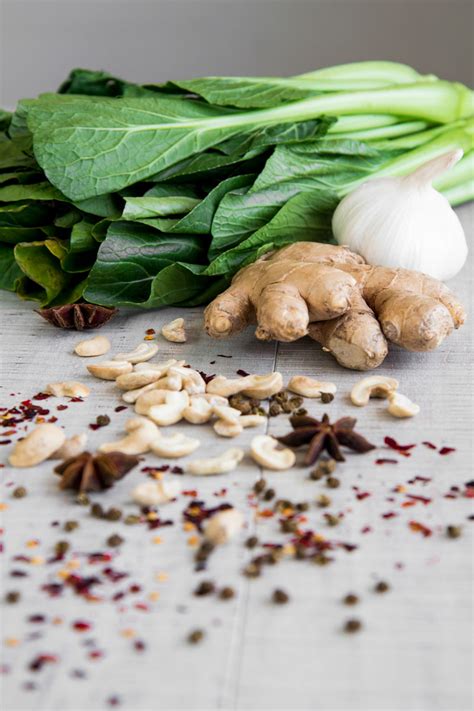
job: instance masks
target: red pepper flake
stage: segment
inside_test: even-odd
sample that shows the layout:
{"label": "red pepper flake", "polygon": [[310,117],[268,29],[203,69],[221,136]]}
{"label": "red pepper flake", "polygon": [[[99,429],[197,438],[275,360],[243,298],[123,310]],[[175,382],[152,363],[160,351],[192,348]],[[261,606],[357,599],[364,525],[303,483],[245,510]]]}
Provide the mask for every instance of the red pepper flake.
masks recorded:
{"label": "red pepper flake", "polygon": [[384,438],[384,442],[388,447],[397,451],[401,451],[405,452],[410,450],[416,446],[416,444],[403,445],[399,443],[392,437],[387,436]]}
{"label": "red pepper flake", "polygon": [[218,354],[217,353],[217,357],[226,358],[230,358],[234,357],[232,355]]}
{"label": "red pepper flake", "polygon": [[170,467],[169,465],[163,465],[158,467],[146,466],[141,469],[141,471],[145,473],[149,473],[152,475],[157,472],[164,472],[169,471]]}
{"label": "red pepper flake", "polygon": [[401,504],[402,508],[406,508],[411,507],[416,505],[416,502],[414,501],[406,501]]}
{"label": "red pepper flake", "polygon": [[61,404],[56,407],[56,409],[59,411],[63,411],[67,409],[68,409],[68,405]]}
{"label": "red pepper flake", "polygon": [[242,369],[238,369],[236,372],[236,374],[242,377],[246,377],[246,376],[250,375],[248,372]]}
{"label": "red pepper flake", "polygon": [[437,449],[436,445],[435,445],[429,441],[423,441],[422,444],[426,447],[430,449],[435,450]]}
{"label": "red pepper flake", "polygon": [[407,481],[408,484],[413,484],[419,482],[425,484],[426,484],[432,481],[432,479],[428,477],[418,476],[418,475]]}
{"label": "red pepper flake", "polygon": [[362,528],[361,531],[362,534],[366,534],[372,532],[372,527],[367,525]]}
{"label": "red pepper flake", "polygon": [[107,699],[107,704],[110,706],[115,707],[121,704],[121,701],[119,697],[117,696],[112,696]]}
{"label": "red pepper flake", "polygon": [[10,439],[5,439],[7,440],[2,440],[0,441],[0,445],[6,445],[11,443],[13,441]]}
{"label": "red pepper flake", "polygon": [[76,620],[71,625],[74,630],[78,632],[84,632],[88,631],[93,628],[92,627],[92,623],[82,620]]}
{"label": "red pepper flake", "polygon": [[182,495],[187,496],[196,497],[198,494],[197,490],[193,489],[189,490],[183,490],[181,493]]}
{"label": "red pepper flake", "polygon": [[390,511],[383,514],[380,516],[384,519],[390,519],[395,517],[399,515],[395,512]]}
{"label": "red pepper flake", "polygon": [[121,571],[116,571],[110,566],[103,569],[102,572],[109,580],[113,582],[117,582],[129,576],[129,574]]}
{"label": "red pepper flake", "polygon": [[387,458],[380,458],[374,461],[376,465],[391,464],[397,464],[399,463],[398,460]]}
{"label": "red pepper flake", "polygon": [[178,466],[174,466],[170,469],[170,473],[178,475],[180,475],[184,474],[184,470],[182,467]]}
{"label": "red pepper flake", "polygon": [[452,452],[456,451],[456,449],[454,448],[445,446],[440,449],[438,453],[443,456],[451,453]]}
{"label": "red pepper flake", "polygon": [[467,498],[474,498],[474,488],[469,486],[467,486],[463,494],[464,497]]}
{"label": "red pepper flake", "polygon": [[50,398],[52,395],[48,393],[40,392],[38,393],[31,398],[34,400],[44,400]]}
{"label": "red pepper flake", "polygon": [[140,603],[140,602],[134,604],[134,608],[141,611],[148,612],[149,610],[149,608],[147,604],[145,603]]}
{"label": "red pepper flake", "polygon": [[419,522],[413,520],[409,522],[409,526],[412,531],[422,533],[423,537],[428,537],[432,535],[432,530],[423,524]]}
{"label": "red pepper flake", "polygon": [[54,423],[57,422],[58,418],[55,416],[53,416],[48,419],[49,424],[50,423]]}
{"label": "red pepper flake", "polygon": [[205,382],[207,384],[213,380],[216,376],[216,374],[206,374],[206,373],[202,371],[198,371],[201,376]]}
{"label": "red pepper flake", "polygon": [[57,655],[49,654],[40,654],[30,663],[29,668],[33,672],[39,671],[47,664],[53,663],[57,663],[58,659]]}
{"label": "red pepper flake", "polygon": [[82,397],[72,397],[70,400],[70,402],[82,402],[84,401]]}
{"label": "red pepper flake", "polygon": [[103,658],[104,654],[104,652],[100,650],[92,650],[88,655],[89,658],[94,661]]}
{"label": "red pepper flake", "polygon": [[125,410],[128,409],[127,406],[122,405],[115,407],[114,411],[117,412],[117,413]]}
{"label": "red pepper flake", "polygon": [[146,335],[155,335],[156,333],[155,329],[151,328],[150,328],[145,331]]}
{"label": "red pepper flake", "polygon": [[41,590],[47,593],[51,597],[57,597],[61,595],[63,590],[64,585],[57,583],[49,583],[42,586]]}
{"label": "red pepper flake", "polygon": [[359,500],[363,500],[371,496],[371,493],[369,492],[360,492],[356,493],[356,499]]}
{"label": "red pepper flake", "polygon": [[274,512],[270,509],[263,509],[258,512],[258,516],[262,518],[270,518],[274,516]]}
{"label": "red pepper flake", "polygon": [[134,649],[138,652],[143,652],[146,648],[144,641],[140,640],[135,640],[133,644]]}
{"label": "red pepper flake", "polygon": [[216,497],[222,497],[226,495],[227,493],[227,488],[222,488],[221,490],[214,492],[213,496],[214,495]]}
{"label": "red pepper flake", "polygon": [[92,564],[100,562],[110,562],[113,558],[113,557],[110,553],[106,553],[98,552],[96,553],[92,553],[88,555],[88,561],[91,565]]}
{"label": "red pepper flake", "polygon": [[420,496],[418,495],[406,494],[407,498],[412,500],[415,502],[420,502],[426,505],[430,504],[432,501],[432,499],[427,497]]}

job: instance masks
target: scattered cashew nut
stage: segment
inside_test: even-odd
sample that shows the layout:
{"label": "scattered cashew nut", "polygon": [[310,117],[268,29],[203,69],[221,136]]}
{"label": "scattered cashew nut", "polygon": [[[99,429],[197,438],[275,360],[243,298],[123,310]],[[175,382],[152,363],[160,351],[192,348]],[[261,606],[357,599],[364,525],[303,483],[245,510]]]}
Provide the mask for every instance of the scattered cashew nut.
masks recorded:
{"label": "scattered cashew nut", "polygon": [[156,481],[150,480],[140,484],[133,489],[131,496],[135,502],[142,506],[150,506],[161,505],[167,503],[173,499],[178,495],[180,488],[179,482],[175,480],[165,481]]}
{"label": "scattered cashew nut", "polygon": [[406,418],[416,416],[420,411],[420,407],[414,403],[407,397],[397,392],[391,392],[388,396],[389,404],[387,410],[392,415],[399,418]]}
{"label": "scattered cashew nut", "polygon": [[150,450],[151,443],[160,436],[158,427],[148,419],[144,417],[132,417],[125,424],[125,429],[127,436],[118,441],[101,444],[99,448],[100,452],[109,452],[118,451],[126,454],[135,455],[146,453]]}
{"label": "scattered cashew nut", "polygon": [[[159,370],[150,369],[148,370],[135,371],[133,372],[128,371],[116,378],[116,385],[123,390],[134,390],[145,386],[157,381],[161,378],[161,374]],[[133,366],[129,363],[131,370]]]}
{"label": "scattered cashew nut", "polygon": [[281,373],[277,372],[274,372],[266,375],[254,375],[248,376],[248,383],[243,390],[243,394],[251,398],[260,399],[265,399],[270,397],[280,391],[283,386],[283,379]]}
{"label": "scattered cashew nut", "polygon": [[120,353],[115,356],[112,360],[127,361],[133,364],[141,363],[150,360],[158,351],[158,347],[156,344],[146,343],[140,343],[132,352]]}
{"label": "scattered cashew nut", "polygon": [[192,424],[202,424],[207,422],[210,420],[213,413],[213,406],[210,401],[202,396],[191,396],[189,404],[183,411],[183,416],[186,421]]}
{"label": "scattered cashew nut", "polygon": [[169,377],[176,374],[181,376],[183,385],[181,386],[191,395],[205,393],[206,389],[206,384],[199,372],[191,368],[176,366],[171,366],[168,372]]}
{"label": "scattered cashew nut", "polygon": [[351,391],[350,397],[353,404],[360,407],[367,405],[371,397],[382,398],[386,398],[396,391],[399,384],[398,380],[390,377],[377,375],[362,378],[362,379],[355,383]]}
{"label": "scattered cashew nut", "polygon": [[213,410],[213,414],[220,420],[222,420],[232,424],[236,422],[241,416],[241,412],[235,408],[231,407],[227,405],[224,406],[220,405],[214,405]]}
{"label": "scattered cashew nut", "polygon": [[148,415],[148,411],[152,406],[164,404],[166,400],[166,395],[168,391],[161,389],[155,388],[142,394],[135,402],[135,412],[139,415]]}
{"label": "scattered cashew nut", "polygon": [[262,415],[253,414],[251,415],[241,415],[238,421],[240,425],[244,428],[252,427],[256,427],[263,424],[267,422],[267,418]]}
{"label": "scattered cashew nut", "polygon": [[178,318],[163,326],[161,330],[161,333],[165,339],[172,342],[176,342],[180,343],[186,341],[186,336],[184,322],[184,318]]}
{"label": "scattered cashew nut", "polygon": [[209,519],[204,531],[204,535],[207,540],[216,545],[226,544],[232,538],[242,529],[244,522],[244,517],[241,512],[234,508],[230,508],[216,513]]}
{"label": "scattered cashew nut", "polygon": [[291,468],[294,464],[296,459],[295,454],[291,449],[285,448],[280,448],[279,441],[268,435],[256,435],[251,442],[250,453],[253,459],[259,464],[267,469],[276,470],[285,470]]}
{"label": "scattered cashew nut", "polygon": [[15,467],[29,467],[34,466],[46,460],[64,444],[66,437],[64,431],[56,425],[49,423],[39,425],[24,438],[16,443],[9,457],[10,464]]}
{"label": "scattered cashew nut", "polygon": [[218,419],[213,425],[214,432],[220,436],[231,438],[240,435],[243,431],[243,427],[240,423],[238,419],[230,420]]}
{"label": "scattered cashew nut", "polygon": [[186,391],[177,392],[173,391],[166,391],[165,402],[161,404],[155,405],[149,408],[147,415],[154,422],[159,425],[164,426],[170,425],[180,421],[183,416],[183,412],[189,403],[189,397]]}
{"label": "scattered cashew nut", "polygon": [[185,365],[185,361],[183,360],[178,361],[175,359],[170,359],[164,362],[154,363],[140,363],[136,364],[134,370],[137,371],[152,369],[161,371],[162,376],[166,375],[169,368],[174,365],[181,367]]}
{"label": "scattered cashew nut", "polygon": [[336,394],[337,388],[334,383],[326,381],[319,381],[307,376],[301,375],[296,375],[291,378],[287,387],[290,391],[304,397],[311,398],[320,398],[323,393]]}
{"label": "scattered cashew nut", "polygon": [[48,458],[53,459],[59,459],[63,460],[75,457],[82,453],[85,449],[87,441],[87,433],[81,433],[65,440],[63,444]]}
{"label": "scattered cashew nut", "polygon": [[74,348],[74,352],[81,357],[92,357],[104,355],[106,353],[110,350],[111,344],[108,338],[104,336],[97,336],[80,341]]}
{"label": "scattered cashew nut", "polygon": [[188,437],[181,433],[175,433],[169,436],[161,436],[151,443],[151,451],[158,456],[166,458],[175,458],[187,456],[196,450],[200,445],[200,441],[194,438]]}
{"label": "scattered cashew nut", "polygon": [[57,397],[61,397],[65,396],[70,397],[87,397],[90,393],[90,389],[88,386],[77,381],[65,381],[61,382],[49,383],[44,391]]}
{"label": "scattered cashew nut", "polygon": [[231,472],[236,469],[238,465],[244,456],[243,450],[236,448],[231,448],[219,456],[199,459],[195,459],[187,464],[186,469],[187,473],[200,476],[215,475]]}
{"label": "scattered cashew nut", "polygon": [[114,380],[123,375],[129,373],[133,370],[132,364],[127,361],[116,361],[111,360],[107,361],[103,361],[98,363],[88,365],[87,370],[95,377],[106,380]]}

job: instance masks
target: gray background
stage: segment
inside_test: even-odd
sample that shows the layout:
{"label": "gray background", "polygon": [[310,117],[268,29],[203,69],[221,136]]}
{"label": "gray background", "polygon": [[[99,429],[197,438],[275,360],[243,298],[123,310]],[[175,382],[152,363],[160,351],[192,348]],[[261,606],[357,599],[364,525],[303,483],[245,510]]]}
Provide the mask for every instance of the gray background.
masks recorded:
{"label": "gray background", "polygon": [[468,0],[1,0],[0,103],[9,108],[20,98],[55,89],[72,67],[102,68],[132,80],[151,81],[210,74],[269,74],[284,75],[304,72],[320,66],[366,59],[387,59],[405,62],[422,71],[473,84],[473,3]]}

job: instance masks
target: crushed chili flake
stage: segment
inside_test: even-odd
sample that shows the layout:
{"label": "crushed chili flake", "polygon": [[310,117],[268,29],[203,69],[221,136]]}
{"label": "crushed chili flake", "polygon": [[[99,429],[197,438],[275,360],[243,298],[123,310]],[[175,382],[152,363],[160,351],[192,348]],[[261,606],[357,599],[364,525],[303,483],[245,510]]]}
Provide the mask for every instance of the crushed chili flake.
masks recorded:
{"label": "crushed chili flake", "polygon": [[364,534],[371,532],[372,532],[372,527],[367,525],[368,526],[364,526],[361,530],[361,533]]}
{"label": "crushed chili flake", "polygon": [[213,380],[216,376],[216,374],[206,374],[206,373],[202,371],[198,371],[201,376],[205,382],[207,384]]}
{"label": "crushed chili flake", "polygon": [[423,524],[419,522],[413,520],[409,522],[409,528],[413,531],[422,533],[423,537],[428,537],[432,535],[432,531],[430,528]]}
{"label": "crushed chili flake", "polygon": [[115,407],[114,411],[118,413],[119,412],[121,412],[129,408],[126,407],[128,406],[122,405]]}
{"label": "crushed chili flake", "polygon": [[399,463],[398,460],[387,458],[380,458],[375,460],[375,464],[377,465],[390,464],[397,464]]}
{"label": "crushed chili flake", "polygon": [[189,490],[184,490],[180,493],[185,496],[190,496],[195,498],[198,494],[197,490],[193,489]]}
{"label": "crushed chili flake", "polygon": [[420,502],[426,505],[430,504],[432,501],[432,499],[427,497],[419,496],[421,495],[406,494],[407,498],[412,500],[415,502]]}
{"label": "crushed chili flake", "polygon": [[249,375],[250,374],[246,371],[242,369],[238,369],[236,372],[236,374],[242,377],[245,377]]}
{"label": "crushed chili flake", "polygon": [[395,517],[399,515],[395,512],[390,511],[380,515],[384,519],[390,519]]}
{"label": "crushed chili flake", "polygon": [[71,625],[74,630],[78,632],[84,632],[89,631],[92,627],[92,623],[82,620],[76,620]]}
{"label": "crushed chili flake", "polygon": [[438,453],[443,456],[451,453],[452,452],[456,451],[456,449],[454,448],[445,446],[440,449]]}
{"label": "crushed chili flake", "polygon": [[371,493],[369,492],[360,492],[356,493],[356,499],[359,500],[363,500],[371,496]]}
{"label": "crushed chili flake", "polygon": [[52,395],[48,393],[40,392],[38,393],[31,398],[34,400],[44,400],[50,398]]}
{"label": "crushed chili flake", "polygon": [[56,407],[56,409],[59,411],[63,411],[69,408],[67,407],[69,406],[62,404],[61,404]]}
{"label": "crushed chili flake", "polygon": [[426,447],[430,449],[435,450],[437,449],[436,445],[435,445],[429,441],[423,441],[422,444]]}
{"label": "crushed chili flake", "polygon": [[432,481],[432,479],[428,477],[425,477],[417,475],[411,479],[406,483],[411,484],[413,484],[419,482],[423,484],[426,484]]}
{"label": "crushed chili flake", "polygon": [[400,453],[402,453],[406,456],[410,456],[409,451],[415,447],[416,447],[416,444],[403,445],[399,443],[393,438],[389,436],[384,437],[384,442],[386,446]]}
{"label": "crushed chili flake", "polygon": [[40,654],[32,660],[29,666],[29,669],[34,672],[39,671],[47,664],[53,663],[57,663],[58,659],[57,655],[49,654]]}
{"label": "crushed chili flake", "polygon": [[216,507],[207,508],[203,501],[193,499],[183,512],[183,517],[185,521],[194,525],[201,531],[203,521],[209,518],[217,512],[233,508],[231,504],[227,503],[223,503]]}

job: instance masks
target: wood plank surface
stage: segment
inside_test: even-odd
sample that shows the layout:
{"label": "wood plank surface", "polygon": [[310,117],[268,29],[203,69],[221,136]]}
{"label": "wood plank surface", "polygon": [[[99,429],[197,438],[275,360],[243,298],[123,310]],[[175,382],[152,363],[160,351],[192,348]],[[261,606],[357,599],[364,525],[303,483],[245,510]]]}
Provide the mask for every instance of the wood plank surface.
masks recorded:
{"label": "wood plank surface", "polygon": [[[386,414],[384,401],[373,401],[363,410],[351,405],[347,394],[361,374],[342,369],[308,338],[293,344],[258,343],[250,330],[230,341],[213,342],[203,333],[201,309],[123,312],[100,331],[111,339],[114,353],[132,348],[143,340],[145,329],[156,328],[180,314],[185,317],[189,335],[187,344],[172,344],[158,338],[161,357],[182,357],[199,370],[233,376],[238,368],[259,373],[279,370],[287,381],[292,374],[304,373],[337,383],[338,395],[329,405],[307,400],[309,412],[334,418],[347,414],[358,417],[358,429],[381,448],[364,456],[349,454],[336,473],[342,484],[336,490],[308,478],[308,469],[300,466],[285,473],[264,473],[279,498],[312,502],[324,492],[333,503],[324,511],[312,503],[303,526],[316,530],[330,541],[358,545],[351,553],[336,545],[331,564],[323,566],[291,559],[264,568],[263,576],[251,581],[241,570],[254,554],[243,543],[254,532],[262,542],[289,541],[280,531],[277,518],[256,518],[247,498],[260,470],[247,456],[235,473],[204,479],[182,475],[182,491],[197,490],[197,497],[211,507],[228,501],[244,512],[247,528],[231,543],[211,555],[207,571],[194,572],[192,532],[183,530],[181,513],[192,497],[184,494],[160,511],[160,517],[172,520],[174,525],[151,530],[144,524],[133,526],[96,519],[58,488],[51,461],[26,471],[7,466],[8,444],[0,448],[3,517],[2,592],[20,591],[17,604],[2,603],[2,709],[9,710],[75,711],[118,708],[140,711],[239,709],[301,711],[468,711],[472,706],[472,607],[473,593],[472,500],[462,494],[472,476],[472,327],[470,322],[432,354],[413,354],[394,348],[378,372],[398,377],[401,391],[420,405],[421,413],[414,419],[398,421]],[[90,448],[119,436],[130,411],[114,412],[121,399],[113,383],[93,379],[72,350],[81,335],[52,328],[35,315],[31,305],[1,292],[1,406],[7,407],[31,397],[53,380],[78,379],[93,388],[88,400],[56,412],[57,405],[68,401],[51,398],[38,403],[56,414],[69,435],[88,430]],[[138,512],[129,492],[146,475],[137,468],[106,494],[90,497],[108,507],[120,507],[125,515]],[[50,597],[41,586],[62,581],[71,571],[81,576],[98,575],[103,582],[93,588],[102,601],[89,602],[66,585],[60,597]],[[202,441],[200,452],[216,454],[233,445],[247,449],[256,430],[246,430],[237,442],[216,437],[211,427],[175,426],[171,429],[193,431]],[[199,581],[234,586],[237,596],[227,601],[191,594]],[[472,302],[472,261],[452,285],[470,311]],[[408,458],[382,447],[387,434],[403,444],[417,444]],[[64,562],[49,563],[57,540],[68,540],[72,547]],[[34,673],[28,667],[39,654],[53,654],[58,658]],[[279,435],[288,430],[287,417],[269,419],[268,432]],[[108,428],[93,432],[87,427],[100,413],[112,416]],[[341,632],[346,619],[361,619],[362,630],[353,636]],[[201,644],[193,646],[185,642],[189,631],[200,627],[207,633]],[[458,211],[472,244],[472,209],[465,207]],[[287,606],[270,602],[273,589],[282,588],[291,596]],[[106,538],[117,532],[126,540],[118,550],[106,546]],[[451,541],[444,532],[447,524],[462,526],[462,537]],[[360,596],[360,604],[349,608],[340,601],[350,591]],[[329,528],[323,514],[344,514],[340,526]],[[103,571],[108,566],[129,576],[113,583]],[[90,553],[110,551],[111,562],[90,562]],[[414,520],[433,531],[427,538],[409,527]],[[379,579],[390,583],[390,591],[379,595],[372,590]],[[72,627],[77,620],[90,622],[93,628],[80,634]],[[29,490],[26,498],[14,499],[12,490],[21,484]],[[66,520],[77,520],[80,528],[69,534],[62,530]],[[376,458],[396,458],[397,464],[375,465]],[[439,455],[441,445],[456,448],[450,455]],[[406,494],[430,498],[430,504],[407,498]],[[142,466],[164,462],[148,456]],[[136,640],[146,643],[144,652],[133,647]],[[127,593],[121,600],[111,600],[118,591]],[[444,497],[454,485],[454,498]],[[434,442],[436,451],[421,443]]]}

